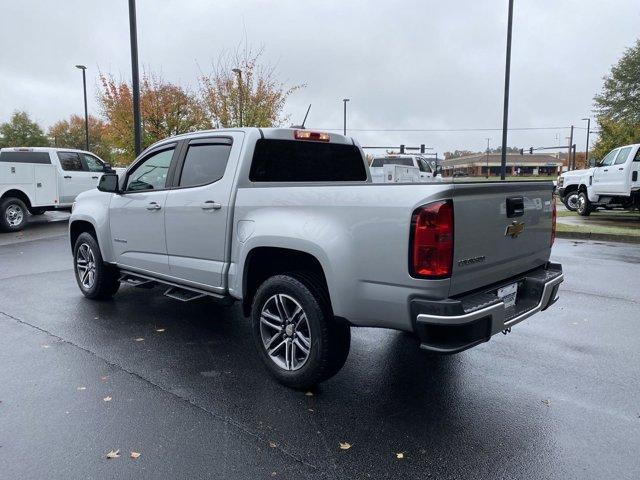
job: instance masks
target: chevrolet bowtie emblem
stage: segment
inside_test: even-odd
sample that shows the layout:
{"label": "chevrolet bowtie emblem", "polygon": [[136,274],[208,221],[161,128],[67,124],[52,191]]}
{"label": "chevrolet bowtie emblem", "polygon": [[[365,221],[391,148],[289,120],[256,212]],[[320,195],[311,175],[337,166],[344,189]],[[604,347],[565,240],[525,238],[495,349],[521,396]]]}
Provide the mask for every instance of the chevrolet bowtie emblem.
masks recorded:
{"label": "chevrolet bowtie emblem", "polygon": [[514,220],[512,224],[507,226],[505,232],[505,236],[510,236],[513,238],[515,238],[523,232],[526,224],[515,221]]}

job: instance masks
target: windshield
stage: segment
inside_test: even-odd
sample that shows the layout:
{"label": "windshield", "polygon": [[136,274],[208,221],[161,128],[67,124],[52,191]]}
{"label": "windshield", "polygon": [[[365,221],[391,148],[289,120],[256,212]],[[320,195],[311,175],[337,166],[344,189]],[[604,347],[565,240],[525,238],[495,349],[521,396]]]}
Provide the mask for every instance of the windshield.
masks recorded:
{"label": "windshield", "polygon": [[414,165],[412,158],[392,157],[380,157],[378,158],[374,158],[371,164],[371,167],[382,167],[385,165],[391,165],[412,166]]}

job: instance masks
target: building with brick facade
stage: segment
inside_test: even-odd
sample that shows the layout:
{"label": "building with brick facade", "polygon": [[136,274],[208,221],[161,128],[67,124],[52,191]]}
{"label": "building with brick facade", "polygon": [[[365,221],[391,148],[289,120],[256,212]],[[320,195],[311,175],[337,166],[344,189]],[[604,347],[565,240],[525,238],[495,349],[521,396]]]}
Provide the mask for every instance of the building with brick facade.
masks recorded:
{"label": "building with brick facade", "polygon": [[[508,176],[520,175],[525,176],[557,176],[562,172],[563,161],[555,154],[549,154],[535,153],[522,155],[518,154],[508,154],[506,163]],[[444,159],[439,162],[442,167],[443,175],[448,176],[458,173],[470,176],[486,176],[488,167],[490,176],[500,175],[501,163],[501,154],[497,153],[487,154],[479,153],[463,157]]]}

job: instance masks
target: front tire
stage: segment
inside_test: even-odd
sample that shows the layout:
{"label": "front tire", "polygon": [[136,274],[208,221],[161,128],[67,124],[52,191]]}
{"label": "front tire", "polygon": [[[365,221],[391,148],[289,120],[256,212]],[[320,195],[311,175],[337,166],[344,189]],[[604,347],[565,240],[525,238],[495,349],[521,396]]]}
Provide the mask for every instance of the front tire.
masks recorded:
{"label": "front tire", "polygon": [[573,212],[577,211],[578,205],[579,197],[578,193],[574,191],[574,192],[569,193],[562,199],[563,203],[568,210]]}
{"label": "front tire", "polygon": [[589,200],[586,192],[580,192],[578,198],[578,202],[577,213],[582,216],[589,216],[593,209],[590,201]]}
{"label": "front tire", "polygon": [[23,229],[27,222],[28,210],[23,201],[17,198],[9,197],[0,201],[0,230],[7,232],[15,232]]}
{"label": "front tire", "polygon": [[334,319],[326,291],[314,276],[301,273],[289,273],[268,278],[259,288],[253,300],[251,313],[254,342],[261,359],[269,371],[281,383],[294,389],[307,389],[335,375],[345,363],[350,347],[350,327]]}
{"label": "front tire", "polygon": [[120,284],[118,277],[118,273],[116,269],[104,263],[98,243],[90,233],[85,232],[80,234],[75,243],[74,250],[74,269],[76,280],[81,291],[85,297],[92,299],[107,299],[112,297],[118,291]]}

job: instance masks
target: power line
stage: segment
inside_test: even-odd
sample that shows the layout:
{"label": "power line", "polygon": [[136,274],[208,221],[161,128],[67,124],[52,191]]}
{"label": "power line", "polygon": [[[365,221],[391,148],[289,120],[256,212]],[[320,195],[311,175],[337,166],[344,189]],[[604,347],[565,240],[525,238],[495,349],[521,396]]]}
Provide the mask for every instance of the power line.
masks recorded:
{"label": "power line", "polygon": [[[402,133],[411,132],[441,132],[445,133],[450,132],[472,132],[495,131],[502,131],[502,128],[468,128],[446,129],[364,129],[350,128],[350,131],[367,132],[404,132]],[[516,127],[507,129],[510,131],[523,131],[546,130],[556,130],[569,129],[571,126],[554,126],[552,127]],[[342,131],[342,128],[338,128],[308,127],[312,129],[330,131]]]}

